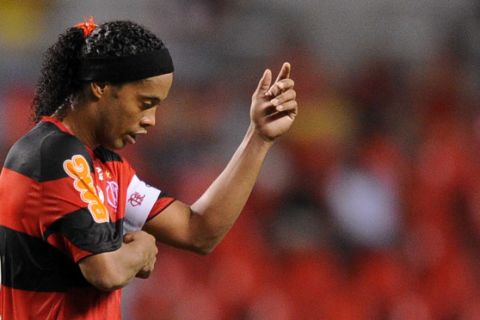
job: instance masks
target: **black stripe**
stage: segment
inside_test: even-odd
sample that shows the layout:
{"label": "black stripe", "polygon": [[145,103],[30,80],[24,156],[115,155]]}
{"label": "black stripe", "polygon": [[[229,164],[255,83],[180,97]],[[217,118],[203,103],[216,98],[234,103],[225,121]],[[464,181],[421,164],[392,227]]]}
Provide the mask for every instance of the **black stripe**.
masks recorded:
{"label": "black stripe", "polygon": [[31,291],[52,292],[63,292],[73,287],[84,287],[91,286],[84,278],[77,264],[73,262],[70,258],[57,249],[42,240],[0,225],[0,253],[2,278],[2,284],[9,287]]}
{"label": "black stripe", "polygon": [[48,181],[66,177],[67,175],[63,168],[63,161],[70,159],[75,155],[83,155],[88,162],[92,172],[93,170],[93,163],[84,145],[75,137],[59,130],[54,124],[47,122],[40,123],[28,133],[16,142],[10,150],[5,161],[5,167],[20,173],[38,182]]}
{"label": "black stripe", "polygon": [[104,163],[108,161],[117,161],[122,162],[122,158],[116,153],[102,146],[100,146],[94,150],[95,155]]}
{"label": "black stripe", "polygon": [[58,233],[64,236],[80,249],[88,251],[92,253],[99,253],[117,250],[121,246],[123,237],[123,219],[119,220],[114,223],[110,222],[96,223],[87,208],[82,209],[66,215],[52,224],[45,232],[45,239],[53,233]]}
{"label": "black stripe", "polygon": [[160,190],[160,192],[157,198],[157,201],[162,198],[166,197],[170,197],[168,193],[162,190]]}

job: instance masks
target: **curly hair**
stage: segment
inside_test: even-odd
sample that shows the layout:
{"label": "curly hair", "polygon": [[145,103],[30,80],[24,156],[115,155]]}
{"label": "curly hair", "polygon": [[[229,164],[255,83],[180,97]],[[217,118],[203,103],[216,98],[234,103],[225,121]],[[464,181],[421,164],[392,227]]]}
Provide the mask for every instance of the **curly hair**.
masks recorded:
{"label": "curly hair", "polygon": [[81,28],[74,27],[67,29],[50,48],[46,51],[39,80],[38,80],[32,105],[34,122],[38,122],[42,116],[58,113],[67,105],[71,103],[72,98],[79,93],[84,83],[77,78],[81,59],[88,57],[112,57],[127,56],[150,52],[164,47],[163,42],[155,35],[144,27],[131,21],[113,21],[99,25],[86,39]]}

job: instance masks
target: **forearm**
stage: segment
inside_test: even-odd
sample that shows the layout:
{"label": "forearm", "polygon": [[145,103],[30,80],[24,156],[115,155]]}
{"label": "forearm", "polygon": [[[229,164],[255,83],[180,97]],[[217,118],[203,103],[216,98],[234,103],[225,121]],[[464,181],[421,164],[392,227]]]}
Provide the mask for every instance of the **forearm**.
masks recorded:
{"label": "forearm", "polygon": [[112,269],[113,273],[117,274],[117,277],[115,277],[117,281],[116,285],[119,287],[124,287],[137,275],[140,270],[142,270],[147,263],[148,258],[144,248],[140,247],[138,243],[123,243],[120,249],[113,253],[112,262],[113,262]]}
{"label": "forearm", "polygon": [[209,251],[219,242],[232,226],[241,212],[254,186],[267,153],[273,142],[266,141],[256,134],[251,126],[242,142],[223,171],[204,193],[192,206],[191,227],[196,241],[200,243]]}
{"label": "forearm", "polygon": [[94,286],[98,289],[104,291],[110,291],[121,288],[127,285],[137,274],[141,270],[147,265],[152,254],[157,254],[137,240],[129,243],[122,243],[121,247],[115,251],[98,254],[86,258],[79,263],[80,268],[85,278]]}
{"label": "forearm", "polygon": [[241,212],[254,186],[267,153],[274,141],[288,130],[296,117],[297,111],[296,93],[293,89],[294,83],[289,77],[290,73],[290,67],[289,63],[284,63],[273,86],[271,70],[265,70],[252,97],[252,104],[250,110],[250,116],[251,124],[244,139],[223,171],[198,200],[191,205],[186,204],[179,200],[174,202],[168,207],[145,224],[144,230],[155,236],[158,241],[181,248],[203,253],[209,253],[220,241],[233,225]]}

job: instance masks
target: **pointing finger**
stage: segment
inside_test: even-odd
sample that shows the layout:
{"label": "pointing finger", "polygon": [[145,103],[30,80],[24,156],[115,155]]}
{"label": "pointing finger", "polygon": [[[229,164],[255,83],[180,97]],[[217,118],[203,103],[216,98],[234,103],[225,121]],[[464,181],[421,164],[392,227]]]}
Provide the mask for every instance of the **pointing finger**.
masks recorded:
{"label": "pointing finger", "polygon": [[286,62],[285,61],[282,66],[280,71],[277,77],[275,82],[277,82],[284,79],[288,79],[290,77],[291,67],[290,63]]}
{"label": "pointing finger", "polygon": [[[282,80],[287,79],[290,77],[291,67],[290,63],[286,62],[284,62],[274,83],[274,85],[278,82]],[[272,88],[271,88],[267,91],[266,96],[270,96],[275,95],[272,91]]]}

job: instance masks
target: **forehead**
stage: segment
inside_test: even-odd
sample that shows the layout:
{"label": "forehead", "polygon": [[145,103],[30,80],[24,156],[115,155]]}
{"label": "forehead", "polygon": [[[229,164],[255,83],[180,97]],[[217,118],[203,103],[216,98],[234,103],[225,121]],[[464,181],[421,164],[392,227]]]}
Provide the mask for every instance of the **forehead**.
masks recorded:
{"label": "forehead", "polygon": [[126,84],[121,88],[127,91],[133,91],[137,94],[141,96],[145,96],[156,97],[162,100],[166,98],[167,96],[173,81],[173,74],[169,73],[140,80]]}

